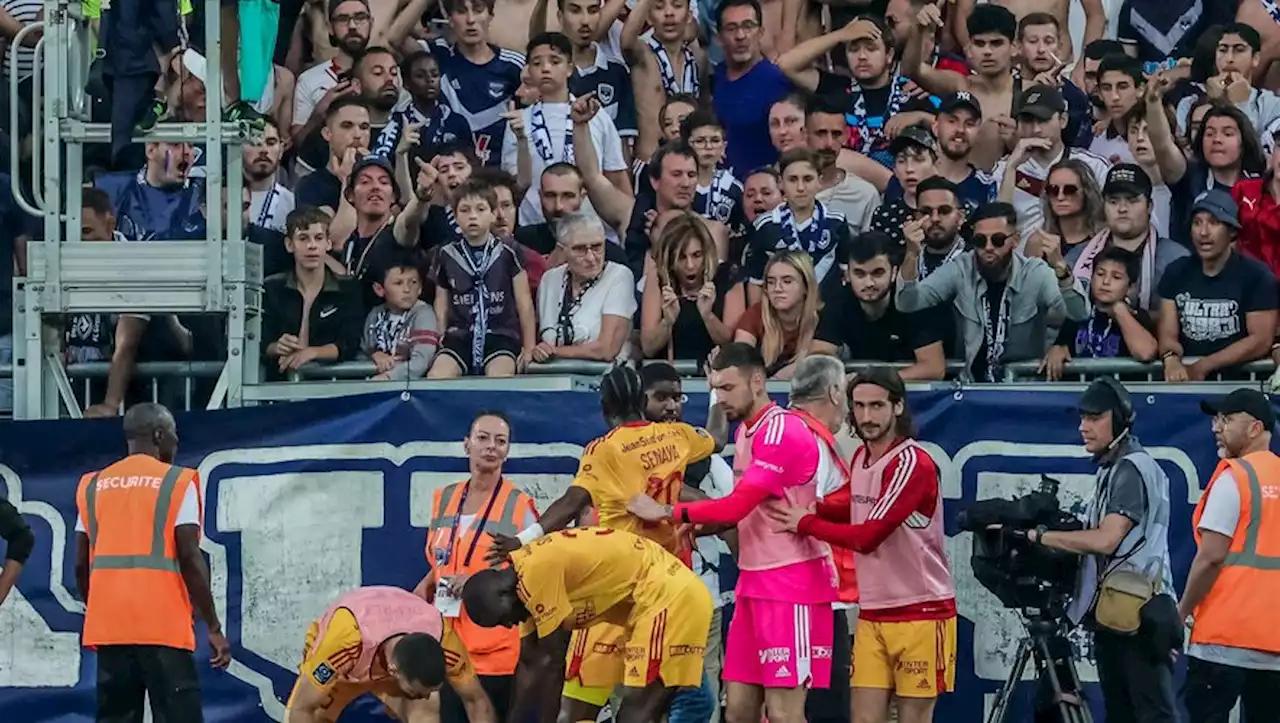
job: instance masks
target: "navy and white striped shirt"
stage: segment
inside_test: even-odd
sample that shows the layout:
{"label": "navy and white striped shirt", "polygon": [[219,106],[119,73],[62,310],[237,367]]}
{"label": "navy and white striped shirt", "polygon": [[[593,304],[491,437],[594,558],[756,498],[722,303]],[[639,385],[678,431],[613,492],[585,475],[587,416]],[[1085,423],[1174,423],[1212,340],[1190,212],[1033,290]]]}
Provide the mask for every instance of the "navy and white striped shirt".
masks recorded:
{"label": "navy and white striped shirt", "polygon": [[613,121],[620,137],[634,137],[638,135],[635,101],[629,69],[622,59],[607,52],[604,46],[597,44],[595,64],[587,69],[576,68],[569,80],[569,90],[574,97],[581,97],[591,92],[595,92],[603,111],[607,113]]}
{"label": "navy and white striped shirt", "polygon": [[507,123],[502,117],[521,82],[521,73],[525,64],[525,57],[517,52],[493,46],[494,57],[483,65],[476,65],[459,53],[455,47],[439,37],[423,47],[436,57],[441,69],[441,93],[451,109],[463,117],[474,134],[477,155],[485,166],[497,166],[501,163],[502,145]]}

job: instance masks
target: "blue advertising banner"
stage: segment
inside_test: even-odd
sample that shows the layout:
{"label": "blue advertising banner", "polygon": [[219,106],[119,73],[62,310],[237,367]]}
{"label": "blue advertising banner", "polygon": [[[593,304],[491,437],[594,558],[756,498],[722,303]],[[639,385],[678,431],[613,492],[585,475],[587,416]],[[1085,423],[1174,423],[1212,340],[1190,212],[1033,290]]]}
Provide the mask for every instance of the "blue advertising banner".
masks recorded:
{"label": "blue advertising banner", "polygon": [[[339,592],[370,583],[412,588],[426,572],[423,549],[432,490],[465,477],[467,466],[460,442],[478,409],[502,409],[512,418],[513,441],[507,473],[546,506],[571,480],[584,445],[606,431],[595,394],[584,392],[457,392],[367,395],[179,416],[180,464],[198,468],[204,484],[206,549],[215,597],[235,658],[228,672],[215,672],[202,665],[206,719],[212,723],[279,722],[300,659],[306,627]],[[974,580],[969,567],[970,536],[957,528],[954,515],[977,499],[1016,496],[1037,486],[1041,472],[1061,478],[1064,505],[1080,508],[1093,489],[1093,466],[1080,444],[1074,394],[1041,391],[969,390],[915,394],[910,400],[921,438],[943,471],[948,541],[961,615],[956,692],[940,701],[938,721],[980,721],[1006,676],[1023,632],[1020,620]],[[3,426],[2,488],[37,533],[37,548],[14,592],[0,609],[0,721],[92,721],[96,659],[78,645],[83,609],[74,592],[74,494],[79,475],[111,463],[125,453],[119,421],[12,422]],[[1210,429],[1193,396],[1173,393],[1136,398],[1138,435],[1168,472],[1173,506],[1171,540],[1179,590],[1194,552],[1189,519],[1202,485],[1217,461]],[[694,394],[687,405],[688,420],[701,423],[707,399]],[[344,721],[384,720],[371,705],[346,713]],[[1079,672],[1088,682],[1097,679],[1085,645]],[[1011,720],[1030,721],[1027,694]]]}

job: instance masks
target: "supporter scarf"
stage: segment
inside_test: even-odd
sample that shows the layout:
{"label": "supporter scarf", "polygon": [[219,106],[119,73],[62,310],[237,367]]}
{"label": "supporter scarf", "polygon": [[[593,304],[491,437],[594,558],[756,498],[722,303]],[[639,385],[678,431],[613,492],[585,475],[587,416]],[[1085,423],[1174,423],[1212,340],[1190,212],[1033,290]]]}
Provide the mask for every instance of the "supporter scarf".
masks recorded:
{"label": "supporter scarf", "polygon": [[[966,249],[965,244],[957,239],[948,251],[943,259],[938,265],[934,267],[934,271],[961,255]],[[923,251],[918,255],[917,266],[917,280],[922,281],[931,273],[926,269],[925,259],[929,254]]]}
{"label": "supporter scarf", "polygon": [[991,382],[1003,381],[1002,375],[1003,369],[1001,358],[1004,352],[1007,338],[1010,313],[1009,284],[1006,282],[1000,298],[996,324],[992,326],[989,294],[984,293],[981,297],[981,313],[986,349],[986,376],[984,381]]}
{"label": "supporter scarf", "polygon": [[733,184],[733,177],[726,169],[717,169],[710,180],[708,193],[704,196],[705,204],[700,214],[709,219],[722,222],[727,222],[732,210],[731,206],[727,206],[722,219],[718,213],[719,208],[728,190]]}
{"label": "supporter scarf", "polygon": [[1260,0],[1264,8],[1275,22],[1280,23],[1280,7],[1272,0]]}
{"label": "supporter scarf", "polygon": [[487,272],[499,255],[500,251],[500,243],[491,233],[478,256],[465,239],[460,241],[462,259],[473,281],[473,295],[472,312],[475,325],[471,331],[471,352],[472,370],[477,373],[483,370],[486,337],[488,333],[488,301],[490,293],[487,287]]}
{"label": "supporter scarf", "polygon": [[[1138,308],[1149,309],[1155,281],[1156,254],[1158,239],[1154,224],[1151,224],[1141,252],[1141,268],[1137,286]],[[1111,234],[1110,229],[1104,229],[1087,242],[1073,269],[1073,275],[1088,283],[1091,278],[1094,260],[1110,244]]]}
{"label": "supporter scarf", "polygon": [[822,242],[823,231],[827,229],[825,209],[822,203],[815,201],[813,213],[809,223],[802,229],[798,228],[792,211],[789,205],[785,203],[778,207],[775,219],[783,227],[784,236],[793,239],[792,248],[803,250],[812,255],[823,249]]}
{"label": "supporter scarf", "polygon": [[[855,150],[865,155],[870,153],[877,142],[883,138],[883,128],[872,129],[867,126],[868,114],[862,89],[855,80],[851,80],[850,92],[853,99],[853,106],[848,114],[850,127],[859,129],[857,146]],[[884,120],[894,116],[908,96],[905,88],[908,78],[901,73],[900,69],[896,67],[889,83],[890,95],[884,116]]]}
{"label": "supporter scarf", "polygon": [[268,191],[264,199],[255,223],[259,228],[271,228],[269,224],[274,213],[274,204],[278,194],[278,185],[273,184],[272,188]]}
{"label": "supporter scarf", "polygon": [[443,143],[444,122],[451,112],[447,104],[437,103],[428,117],[414,105],[410,104],[404,110],[393,113],[387,125],[377,137],[372,153],[388,158],[393,158],[396,148],[409,125],[420,123],[424,125],[420,132],[419,148],[435,148]]}
{"label": "supporter scarf", "polygon": [[647,42],[648,46],[655,55],[660,73],[662,86],[667,96],[684,93],[699,96],[700,85],[697,75],[696,59],[688,43],[684,44],[683,49],[684,70],[682,79],[678,82],[675,76],[673,65],[665,47],[656,38],[651,36]]}
{"label": "supporter scarf", "polygon": [[[547,166],[556,162],[550,131],[544,114],[543,103],[540,101],[533,105],[530,111],[530,138],[538,155]],[[559,160],[571,164],[575,164],[575,157],[573,141],[573,124],[570,118],[566,116],[565,121],[565,133],[563,149]]]}
{"label": "supporter scarf", "polygon": [[574,330],[574,316],[582,304],[582,300],[603,274],[603,268],[600,275],[584,282],[580,293],[575,296],[572,290],[571,273],[566,269],[562,299],[557,320],[556,333],[557,346],[573,346],[577,340]]}

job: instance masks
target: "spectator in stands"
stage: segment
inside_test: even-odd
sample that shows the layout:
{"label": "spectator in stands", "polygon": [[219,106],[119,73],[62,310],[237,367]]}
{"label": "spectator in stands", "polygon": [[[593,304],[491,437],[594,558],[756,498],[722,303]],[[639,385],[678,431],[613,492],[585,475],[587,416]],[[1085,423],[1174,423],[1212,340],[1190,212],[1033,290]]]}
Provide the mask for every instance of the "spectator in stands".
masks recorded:
{"label": "spectator in stands", "polygon": [[[369,45],[372,28],[372,15],[367,0],[330,0],[327,5],[328,37],[332,39],[337,54],[331,59],[322,60],[299,74],[295,92],[291,134],[293,146],[297,151],[300,168],[309,171],[323,169],[332,151],[325,153],[324,145],[334,141],[321,137],[319,131],[328,124],[332,105],[339,99],[355,96],[359,93],[359,85],[353,74],[354,59]],[[299,205],[310,204],[299,198]],[[370,142],[366,139],[362,145],[367,148]]]}
{"label": "spectator in stands", "polygon": [[[904,227],[919,225],[924,231],[925,235],[918,263],[917,280],[923,280],[946,263],[956,258],[967,249],[962,233],[962,227],[966,219],[966,213],[961,203],[958,186],[940,176],[933,176],[920,182],[915,191],[919,204],[910,219],[905,222]],[[887,234],[901,250],[903,231],[895,234]]]}
{"label": "spectator in stands", "polygon": [[1205,95],[1194,101],[1191,107],[1185,129],[1180,129],[1178,135],[1179,145],[1189,160],[1196,157],[1195,149],[1195,140],[1199,135],[1203,127],[1205,115],[1215,103]]}
{"label": "spectator in stands", "polygon": [[539,342],[531,352],[532,361],[542,363],[555,358],[610,362],[630,356],[630,325],[636,309],[634,277],[627,266],[606,260],[604,229],[598,218],[582,214],[575,214],[560,220],[555,229],[558,243],[562,246],[566,263],[548,270],[544,276],[538,294]]}
{"label": "spectator in stands", "polygon": [[391,114],[398,104],[402,90],[399,68],[394,54],[385,47],[371,46],[357,57],[352,68],[352,74],[358,85],[360,98],[364,100],[370,113],[371,129],[374,138],[378,137],[391,119]]}
{"label": "spectator in stands", "polygon": [[[622,31],[611,13],[606,17],[604,5],[600,0],[565,0],[557,3],[557,12],[562,30],[573,44],[573,62],[575,70],[569,81],[572,96],[580,98],[594,92],[601,100],[602,108],[614,122],[619,134],[624,140],[624,153],[635,143],[638,135],[637,110],[630,65],[619,52],[619,43],[614,43],[614,31]],[[530,21],[530,35],[536,35],[546,30],[545,13],[540,18],[536,9]],[[661,116],[665,94],[650,100],[659,110],[655,117],[658,126],[654,133],[661,138]],[[597,42],[607,35],[609,42],[605,44]]]}
{"label": "spectator in stands", "polygon": [[922,281],[917,281],[917,266],[925,231],[916,225],[906,237],[906,250],[895,295],[896,306],[905,313],[945,304],[953,304],[961,319],[958,332],[966,364],[965,375],[980,381],[1002,381],[1004,365],[1008,362],[1041,358],[1047,345],[1047,329],[1063,319],[1085,320],[1090,312],[1082,285],[1064,262],[1054,268],[1044,261],[1014,253],[1018,245],[1017,216],[1012,204],[997,202],[980,207],[970,218],[972,250],[959,256]]}
{"label": "spectator in stands", "polygon": [[[695,96],[685,93],[668,96],[658,116],[662,135],[659,147],[675,143],[682,139],[682,129],[686,120],[699,106],[699,99]],[[652,192],[652,183],[647,171],[648,167],[652,160],[652,153],[649,162],[636,157],[632,165],[633,187],[637,197]],[[726,140],[726,151],[728,146]]]}
{"label": "spectator in stands", "polygon": [[1042,239],[1041,247],[1046,248],[1056,241],[1066,262],[1073,265],[1090,240],[1106,228],[1106,215],[1099,185],[1089,166],[1077,158],[1065,158],[1052,166],[1046,179],[1040,203],[1044,222],[1042,233],[1050,238]]}
{"label": "spectator in stands", "polygon": [[816,194],[819,189],[819,156],[813,151],[802,148],[784,154],[779,164],[786,203],[757,218],[750,236],[746,265],[748,304],[754,304],[760,300],[765,279],[765,265],[771,255],[785,250],[799,251],[810,255],[811,266],[819,283],[831,272],[852,234],[843,216],[816,200]]}
{"label": "spectator in stands", "polygon": [[[429,250],[464,238],[453,212],[451,201],[456,190],[469,180],[474,172],[482,167],[469,142],[462,140],[439,145],[428,161],[435,171],[435,182],[429,195],[430,202],[426,210],[426,216],[419,237],[419,247]],[[397,153],[396,168],[397,185],[403,195],[417,192],[417,179],[413,169],[420,164],[406,151]]]}
{"label": "spectator in stands", "polygon": [[793,93],[771,104],[768,115],[768,123],[770,142],[780,155],[792,150],[805,147],[806,141],[805,132],[806,116],[804,98],[797,93]]}
{"label": "spectator in stands", "polygon": [[494,209],[495,218],[492,230],[495,236],[504,239],[511,239],[518,227],[518,204],[516,200],[518,195],[518,181],[513,175],[496,168],[480,168],[473,171],[472,177],[494,190],[497,204]]}
{"label": "spectator in stands", "polygon": [[[518,113],[519,121],[508,126],[502,149],[502,167],[530,186],[521,204],[520,219],[522,223],[536,223],[542,220],[537,185],[546,166],[558,162],[572,162],[582,168],[589,160],[583,152],[583,144],[590,144],[594,153],[594,166],[620,193],[629,195],[632,190],[626,161],[622,153],[622,144],[616,128],[607,114],[599,113],[599,99],[592,96],[591,114],[583,119],[583,133],[576,132],[577,118],[571,111],[568,81],[573,69],[571,43],[562,33],[545,33],[532,39],[529,45],[529,63],[540,92],[540,101]],[[518,160],[528,155],[526,163]]]}
{"label": "spectator in stands", "polygon": [[693,151],[697,166],[697,183],[691,209],[704,217],[740,231],[745,231],[746,222],[742,207],[742,184],[723,165],[725,150],[724,129],[711,110],[698,110],[689,116],[682,125],[682,139]]}
{"label": "spectator in stands", "polygon": [[1153,222],[1159,235],[1169,238],[1172,215],[1172,187],[1181,181],[1187,171],[1187,157],[1177,142],[1172,129],[1174,125],[1171,114],[1163,99],[1167,86],[1165,76],[1157,76],[1147,82],[1142,102],[1135,106],[1126,120],[1127,132],[1127,144],[1137,164],[1147,173],[1153,182],[1152,205]]}
{"label": "spectator in stands", "polygon": [[654,249],[655,255],[647,259],[641,306],[640,344],[645,357],[702,361],[707,359],[713,348],[733,340],[733,331],[745,307],[743,287],[732,275],[733,265],[720,259],[724,255],[701,217],[682,211],[677,217],[667,222]]}
{"label": "spectator in stands", "polygon": [[1102,38],[1088,43],[1085,47],[1083,57],[1072,76],[1080,79],[1080,87],[1089,97],[1096,97],[1098,81],[1098,70],[1104,57],[1115,55],[1126,55],[1124,44],[1113,38]]}
{"label": "spectator in stands", "polygon": [[557,163],[548,166],[543,172],[539,187],[539,200],[544,221],[534,224],[520,224],[515,233],[515,239],[522,244],[533,249],[546,257],[551,255],[557,248],[554,226],[565,217],[576,214],[580,211],[586,194],[581,174],[572,163]]}
{"label": "spectator in stands", "polygon": [[1156,326],[1150,314],[1143,308],[1129,305],[1133,287],[1139,278],[1141,262],[1137,254],[1114,244],[1103,249],[1093,261],[1089,290],[1093,313],[1085,323],[1068,320],[1061,325],[1055,344],[1046,354],[1040,369],[1049,381],[1062,379],[1065,362],[1073,358],[1130,358],[1148,363],[1157,357],[1158,346],[1155,334]]}
{"label": "spectator in stands", "polygon": [[295,197],[297,206],[317,206],[333,213],[339,208],[344,181],[350,170],[368,151],[371,135],[371,123],[369,109],[365,101],[357,97],[344,97],[328,106],[320,134],[327,147],[327,158],[325,165],[316,167],[296,184]]}
{"label": "spectator in stands", "polygon": [[734,336],[734,341],[757,346],[764,360],[768,377],[775,379],[790,379],[797,363],[813,352],[821,302],[818,285],[810,255],[802,250],[783,250],[773,255],[765,266],[762,276],[765,293],[762,299],[751,304],[740,318]]}
{"label": "spectator in stands", "polygon": [[1172,228],[1190,229],[1189,204],[1206,190],[1220,187],[1228,192],[1240,179],[1259,177],[1265,170],[1267,165],[1258,134],[1246,115],[1236,107],[1212,104],[1204,114],[1201,127],[1192,144],[1193,152],[1185,175],[1175,189]]}
{"label": "spectator in stands", "polygon": [[[1213,63],[1213,72],[1205,81],[1202,91],[1211,101],[1234,107],[1244,115],[1255,130],[1265,129],[1280,116],[1280,97],[1269,90],[1254,88],[1252,80],[1261,60],[1262,41],[1257,30],[1247,24],[1232,22],[1219,28]],[[1190,108],[1198,96],[1194,95],[1182,99],[1177,106],[1176,116],[1181,124],[1186,125]]]}
{"label": "spectator in stands", "polygon": [[1030,79],[1032,83],[1043,83],[1060,87],[1067,105],[1069,120],[1064,132],[1064,141],[1071,146],[1087,146],[1093,139],[1093,106],[1087,94],[1073,82],[1062,77],[1064,66],[1073,57],[1070,30],[1064,34],[1060,17],[1050,12],[1028,12],[1020,17],[1017,28],[1018,70],[1021,78]]}
{"label": "spectator in stands", "polygon": [[1273,274],[1280,274],[1280,178],[1277,174],[1280,169],[1280,144],[1275,144],[1269,158],[1268,167],[1262,177],[1238,181],[1232,189],[1232,195],[1238,206],[1241,228],[1237,238],[1237,250],[1246,255],[1261,261],[1271,269]]}
{"label": "spectator in stands", "polygon": [[[1130,251],[1140,259],[1140,270],[1130,285],[1133,307],[1157,314],[1160,308],[1159,284],[1166,270],[1173,261],[1189,255],[1188,249],[1175,242],[1159,236],[1152,217],[1152,183],[1145,171],[1137,164],[1123,163],[1113,167],[1108,174],[1103,194],[1107,227],[1085,244],[1073,266],[1073,274],[1082,279],[1091,279],[1093,262],[1105,247],[1118,247]],[[1060,246],[1055,238],[1037,231],[1036,236],[1048,247]]]}
{"label": "spectator in stands", "polygon": [[452,43],[440,37],[422,43],[439,61],[442,78],[442,91],[450,107],[468,120],[475,139],[475,152],[481,164],[488,166],[506,165],[504,137],[508,134],[508,119],[504,114],[521,84],[521,72],[526,69],[526,59],[520,52],[499,47],[490,42],[490,30],[494,17],[494,0],[449,0],[442,5],[447,16]]}
{"label": "spectator in stands", "polygon": [[429,371],[430,378],[454,378],[465,375],[511,376],[524,368],[536,343],[537,328],[529,282],[516,247],[492,234],[496,193],[480,181],[472,180],[455,191],[452,204],[465,238],[440,249],[432,275],[436,282],[434,305],[443,332],[440,352]]}
{"label": "spectator in stands", "polygon": [[423,284],[420,270],[411,256],[406,256],[387,265],[383,279],[374,286],[375,293],[385,301],[370,311],[365,320],[361,351],[373,360],[376,372],[373,380],[409,380],[422,378],[430,368],[440,343],[440,329],[433,306],[420,299]]}
{"label": "spectator in stands", "polygon": [[418,51],[406,58],[400,65],[400,74],[405,90],[409,93],[410,103],[403,108],[392,113],[389,121],[378,136],[373,151],[389,158],[402,147],[420,157],[431,157],[442,144],[460,141],[474,147],[474,138],[465,117],[451,109],[448,104],[441,101],[441,71],[438,59],[427,51]]}
{"label": "spectator in stands", "polygon": [[893,157],[893,174],[902,192],[895,198],[889,198],[876,209],[871,222],[871,229],[886,234],[901,244],[904,224],[917,215],[917,187],[920,182],[937,174],[938,145],[931,130],[922,125],[906,127],[890,142],[889,151]]}
{"label": "spectator in stands", "polygon": [[713,107],[724,126],[728,145],[726,158],[729,168],[737,174],[774,162],[777,158],[776,152],[769,142],[768,112],[772,104],[790,92],[790,85],[779,67],[764,57],[761,47],[763,20],[760,3],[756,0],[726,0],[718,5],[716,12],[717,35],[725,54],[725,62],[715,69],[711,82]]}
{"label": "spectator in stands", "polygon": [[843,109],[835,100],[815,96],[806,105],[806,146],[817,154],[820,166],[820,189],[816,195],[817,200],[833,210],[843,215],[852,233],[857,234],[867,229],[874,213],[881,201],[877,188],[840,165],[841,159],[853,154],[843,148],[849,128]]}
{"label": "spectator in stands", "polygon": [[[66,363],[98,362],[110,360],[115,323],[112,315],[104,313],[76,314],[67,318],[64,333],[65,344],[63,358]],[[127,240],[115,229],[115,217],[109,196],[99,188],[83,188],[81,207],[81,234],[84,241],[106,242]],[[88,398],[99,401],[106,389],[100,380],[93,380]]]}
{"label": "spectator in stands", "polygon": [[1050,168],[1062,160],[1069,158],[1078,159],[1088,167],[1099,186],[1103,185],[1110,162],[1084,149],[1064,147],[1062,140],[1062,132],[1067,121],[1065,101],[1056,86],[1035,85],[1026,89],[1018,102],[1016,117],[1017,125],[1016,138],[1012,152],[996,165],[993,175],[996,180],[999,201],[1012,204],[1017,211],[1018,231],[1021,238],[1029,239],[1032,231],[1043,226],[1040,200]]}
{"label": "spectator in stands", "polygon": [[[1266,357],[1274,339],[1276,324],[1277,294],[1276,278],[1263,263],[1232,250],[1240,229],[1237,205],[1225,189],[1215,188],[1204,193],[1193,205],[1191,235],[1196,255],[1180,259],[1169,266],[1158,289],[1163,298],[1159,321],[1159,341],[1166,382],[1203,381],[1211,374]],[[1184,365],[1183,356],[1200,357],[1193,363]]]}
{"label": "spectator in stands", "polygon": [[1098,94],[1104,103],[1106,118],[1102,131],[1092,137],[1088,148],[1092,153],[1108,160],[1112,163],[1133,163],[1135,159],[1127,141],[1127,120],[1134,107],[1142,103],[1146,83],[1141,62],[1126,55],[1114,55],[1103,59],[1098,67]]}
{"label": "spectator in stands", "polygon": [[252,225],[260,228],[283,233],[286,219],[296,206],[294,192],[279,182],[279,168],[284,149],[284,140],[274,120],[267,116],[264,120],[264,130],[256,143],[248,144],[243,148],[243,166],[244,184],[251,193],[249,215]]}
{"label": "spectator in stands", "polygon": [[[987,173],[978,171],[971,161],[973,145],[983,124],[982,110],[977,99],[967,91],[958,91],[942,98],[931,130],[937,142],[935,165],[937,174],[956,184],[964,209],[970,212],[983,204],[995,200],[996,194],[995,183]],[[903,194],[902,184],[895,175],[884,192],[887,198],[900,198]]]}
{"label": "spectator in stands", "polygon": [[130,240],[203,240],[206,235],[206,220],[203,205],[205,194],[202,180],[189,178],[194,155],[192,145],[152,142],[145,145],[145,166],[135,174],[113,174],[100,178],[100,184],[113,198],[118,229]]}
{"label": "spectator in stands", "polygon": [[288,371],[296,370],[313,361],[336,362],[351,359],[358,353],[364,313],[357,280],[336,276],[324,263],[330,244],[328,233],[329,221],[326,213],[314,207],[303,207],[290,214],[286,224],[286,244],[294,259],[294,268],[288,272],[264,279],[262,338],[266,343],[262,350],[269,378],[279,378]]}
{"label": "spectator in stands", "polygon": [[894,286],[898,271],[896,259],[900,258],[899,246],[893,239],[880,232],[871,231],[854,237],[848,248],[842,284],[823,284],[821,311],[811,351],[816,354],[839,355],[839,349],[845,349],[844,358],[862,361],[913,362],[899,373],[904,380],[937,380],[945,377],[944,338],[954,325],[946,316],[946,309],[928,309],[909,314],[900,312],[893,303]]}
{"label": "spectator in stands", "polygon": [[770,165],[753,170],[744,177],[744,210],[747,220],[754,226],[756,220],[761,215],[772,211],[783,203],[783,195],[781,189],[781,181],[777,170]]}
{"label": "spectator in stands", "polygon": [[636,142],[636,156],[648,158],[659,144],[660,133],[658,115],[664,99],[670,94],[685,93],[698,96],[707,79],[705,54],[701,52],[697,34],[690,35],[689,29],[693,18],[693,2],[656,2],[652,0],[636,0],[619,33],[618,42],[622,53],[630,65],[635,96],[639,132]]}

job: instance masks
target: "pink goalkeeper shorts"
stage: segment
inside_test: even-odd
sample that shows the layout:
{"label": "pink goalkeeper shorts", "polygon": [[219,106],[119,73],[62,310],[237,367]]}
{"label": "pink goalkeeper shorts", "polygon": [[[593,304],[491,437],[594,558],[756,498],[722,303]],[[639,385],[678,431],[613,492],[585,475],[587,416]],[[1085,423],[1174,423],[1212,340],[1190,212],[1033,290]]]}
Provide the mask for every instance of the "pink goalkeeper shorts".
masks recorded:
{"label": "pink goalkeeper shorts", "polygon": [[834,631],[834,614],[830,603],[806,604],[738,597],[728,631],[723,674],[724,680],[771,688],[827,688],[830,682]]}

